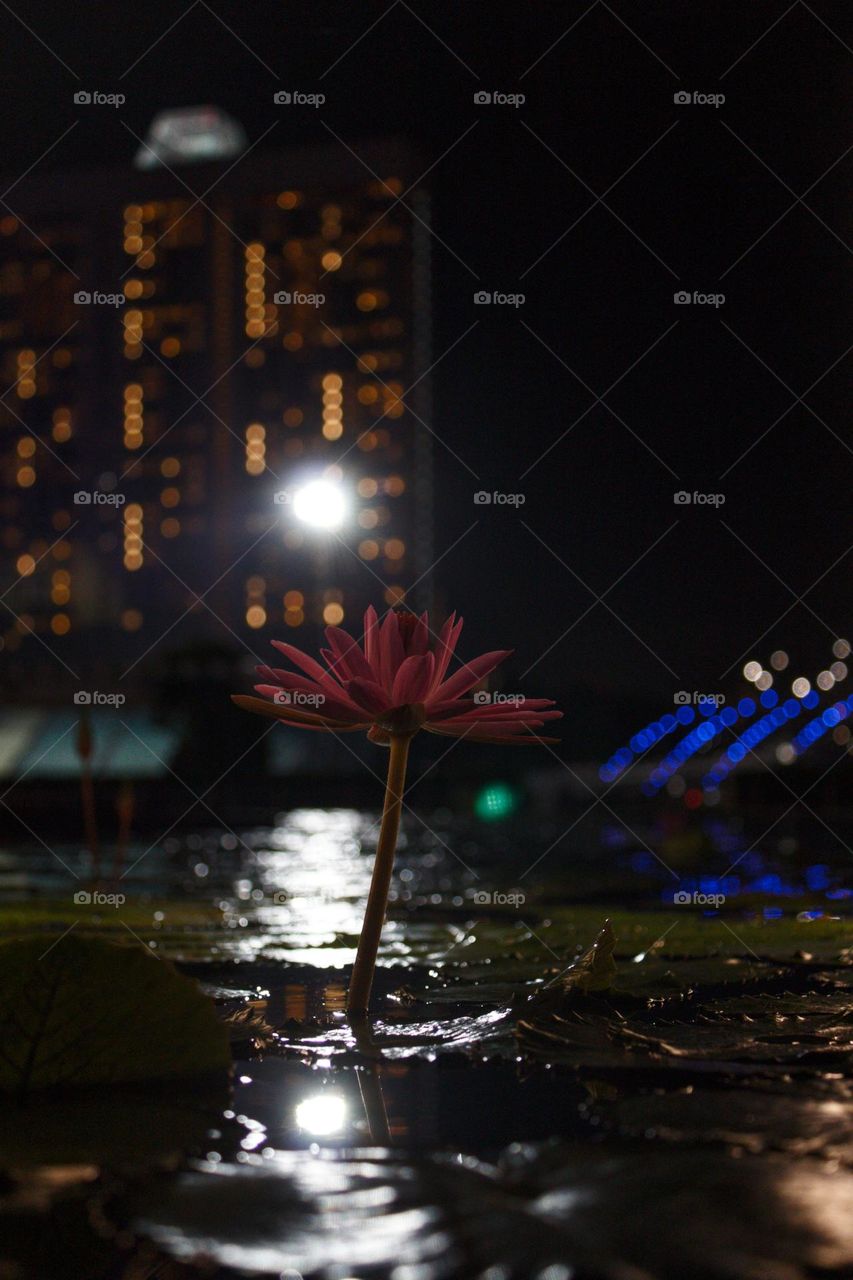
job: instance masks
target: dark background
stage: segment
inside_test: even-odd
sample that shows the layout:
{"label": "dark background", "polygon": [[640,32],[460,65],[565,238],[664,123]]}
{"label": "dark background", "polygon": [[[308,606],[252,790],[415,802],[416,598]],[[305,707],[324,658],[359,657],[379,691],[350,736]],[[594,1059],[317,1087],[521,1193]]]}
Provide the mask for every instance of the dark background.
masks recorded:
{"label": "dark background", "polygon": [[[535,3],[334,3],[149,3],[134,6],[3,5],[0,9],[0,98],[4,171],[13,175],[129,161],[158,109],[212,102],[242,121],[252,142],[274,124],[262,147],[339,138],[341,149],[371,135],[403,134],[418,143],[434,198],[434,428],[437,445],[436,582],[440,602],[467,615],[466,653],[507,644],[518,650],[507,684],[533,694],[579,689],[573,746],[595,700],[620,738],[634,727],[616,709],[661,711],[676,689],[730,690],[744,661],[784,646],[792,655],[791,677],[829,665],[831,640],[849,627],[851,440],[842,402],[849,369],[850,95],[853,25],[843,3]],[[327,94],[323,108],[274,106],[273,93],[286,88]],[[127,94],[121,110],[74,106],[80,88]],[[476,289],[525,293],[521,309],[474,306]],[[474,506],[475,489],[525,494],[522,508]],[[673,305],[677,289],[726,294],[722,307]],[[725,494],[720,508],[674,504],[680,489]],[[524,106],[474,104],[478,90],[526,94]],[[673,103],[681,91],[726,94],[724,106]]]}

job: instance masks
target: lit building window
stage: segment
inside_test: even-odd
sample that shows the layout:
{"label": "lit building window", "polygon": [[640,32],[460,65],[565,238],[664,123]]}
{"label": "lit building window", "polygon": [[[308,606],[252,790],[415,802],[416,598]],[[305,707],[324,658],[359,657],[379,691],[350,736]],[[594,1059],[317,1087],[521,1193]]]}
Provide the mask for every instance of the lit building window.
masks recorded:
{"label": "lit building window", "polygon": [[376,480],[372,478],[366,477],[358,481],[357,489],[359,496],[366,498],[371,498],[377,495],[378,487]]}
{"label": "lit building window", "polygon": [[392,607],[401,604],[405,598],[405,588],[399,585],[392,585],[387,588],[384,593],[384,599],[387,604]]}
{"label": "lit building window", "polygon": [[180,461],[174,457],[168,457],[161,462],[160,469],[162,475],[166,478],[173,478],[178,475],[181,469]]}
{"label": "lit building window", "polygon": [[247,625],[251,628],[258,629],[266,623],[267,617],[265,602],[266,583],[264,578],[258,575],[253,575],[246,580],[246,610],[245,617]]}
{"label": "lit building window", "polygon": [[338,603],[332,603],[325,606],[323,612],[323,622],[329,625],[339,625],[344,619],[344,610]]}
{"label": "lit building window", "polygon": [[16,387],[17,395],[22,399],[28,399],[35,395],[36,387],[34,374],[36,359],[34,350],[29,349],[23,349],[17,353],[17,366]]}
{"label": "lit building window", "polygon": [[52,436],[54,440],[59,443],[63,443],[70,439],[72,432],[71,410],[67,407],[63,406],[54,410],[52,417]]}
{"label": "lit building window", "polygon": [[328,251],[322,255],[321,262],[322,267],[329,272],[339,270],[343,260],[341,254],[336,251]]}
{"label": "lit building window", "polygon": [[141,628],[143,620],[143,615],[138,609],[125,609],[122,613],[120,618],[122,629],[129,631],[136,631]]}
{"label": "lit building window", "polygon": [[65,570],[57,570],[52,573],[51,580],[51,599],[52,603],[58,606],[63,606],[68,604],[71,595],[70,586],[70,574]]}
{"label": "lit building window", "polygon": [[260,424],[255,423],[248,426],[245,431],[245,469],[249,475],[259,475],[264,472],[266,465],[265,455],[266,451],[265,437],[266,433],[265,428]]}
{"label": "lit building window", "polygon": [[24,554],[19,557],[16,563],[16,568],[19,576],[24,577],[31,575],[35,571],[36,563],[34,557],[29,554]]}
{"label": "lit building window", "polygon": [[177,487],[169,486],[161,491],[160,498],[161,504],[168,509],[176,506],[180,503],[180,491]]}
{"label": "lit building window", "polygon": [[33,467],[29,465],[19,466],[17,471],[16,478],[18,486],[22,488],[29,488],[35,483],[36,477],[36,473]]}
{"label": "lit building window", "polygon": [[366,560],[375,560],[379,553],[379,545],[375,540],[367,539],[360,542],[358,549],[360,557]]}
{"label": "lit building window", "polygon": [[122,318],[124,329],[124,355],[130,359],[137,359],[142,355],[143,327],[143,314],[141,310],[131,309],[124,313]]}
{"label": "lit building window", "polygon": [[124,553],[123,559],[124,567],[129,571],[136,571],[142,567],[143,559],[143,510],[140,504],[129,504],[123,511]]}
{"label": "lit building window", "polygon": [[405,545],[401,539],[392,538],[386,541],[384,548],[384,553],[387,558],[391,560],[398,560],[402,559],[405,553]]}
{"label": "lit building window", "polygon": [[55,613],[51,619],[51,629],[55,635],[65,635],[71,630],[71,624],[68,615],[64,613]]}

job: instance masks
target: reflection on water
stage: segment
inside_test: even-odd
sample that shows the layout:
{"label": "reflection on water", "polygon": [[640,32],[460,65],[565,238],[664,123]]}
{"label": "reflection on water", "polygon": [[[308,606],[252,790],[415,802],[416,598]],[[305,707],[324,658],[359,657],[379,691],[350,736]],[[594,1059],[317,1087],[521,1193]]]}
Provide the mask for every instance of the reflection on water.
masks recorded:
{"label": "reflection on water", "polygon": [[313,1136],[322,1137],[340,1134],[346,1124],[349,1108],[346,1099],[338,1093],[327,1089],[303,1099],[294,1108],[294,1116],[298,1128]]}

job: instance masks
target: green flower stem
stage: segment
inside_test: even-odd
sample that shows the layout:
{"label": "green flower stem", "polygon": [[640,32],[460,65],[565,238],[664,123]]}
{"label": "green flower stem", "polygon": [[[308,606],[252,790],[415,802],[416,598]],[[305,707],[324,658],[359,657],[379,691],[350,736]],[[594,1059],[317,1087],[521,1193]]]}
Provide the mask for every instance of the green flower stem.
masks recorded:
{"label": "green flower stem", "polygon": [[347,1013],[352,1017],[366,1014],[371,990],[382,928],[384,924],[399,827],[410,739],[409,735],[392,735],[390,741],[390,753],[383,813],[369,895],[348,994]]}

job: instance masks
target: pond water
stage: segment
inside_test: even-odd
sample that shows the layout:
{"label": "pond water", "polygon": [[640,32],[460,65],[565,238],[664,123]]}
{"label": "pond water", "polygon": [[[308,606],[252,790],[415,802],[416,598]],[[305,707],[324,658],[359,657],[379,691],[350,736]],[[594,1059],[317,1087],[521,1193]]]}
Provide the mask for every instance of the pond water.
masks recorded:
{"label": "pond water", "polygon": [[[0,852],[0,935],[38,933],[58,945],[67,931],[121,940],[170,960],[201,983],[230,1027],[235,1065],[229,1097],[195,1100],[196,1121],[156,1176],[140,1157],[142,1130],[160,1128],[165,1150],[184,1130],[175,1112],[139,1103],[127,1128],[95,1098],[81,1101],[73,1141],[60,1122],[50,1163],[95,1170],[84,1183],[70,1179],[62,1212],[83,1224],[72,1235],[82,1274],[134,1277],[249,1274],[346,1280],[351,1277],[429,1280],[468,1274],[485,1280],[745,1276],[768,1280],[852,1274],[850,1045],[852,1040],[850,874],[844,814],[833,819],[833,833],[782,822],[762,839],[766,820],[716,812],[690,819],[642,809],[630,818],[569,827],[551,818],[462,823],[440,810],[407,817],[375,986],[376,1017],[369,1028],[350,1028],[344,1014],[346,988],[370,877],[377,817],[354,810],[301,809],[253,829],[195,831],[132,844],[91,901],[86,855],[73,846],[12,848]],[[41,1275],[70,1274],[43,1238],[44,1198],[35,1205],[13,1199],[8,1274],[16,1280],[35,1249]],[[583,959],[610,920],[615,974],[587,984]],[[44,1165],[39,1137],[0,1132],[6,1165]]]}

